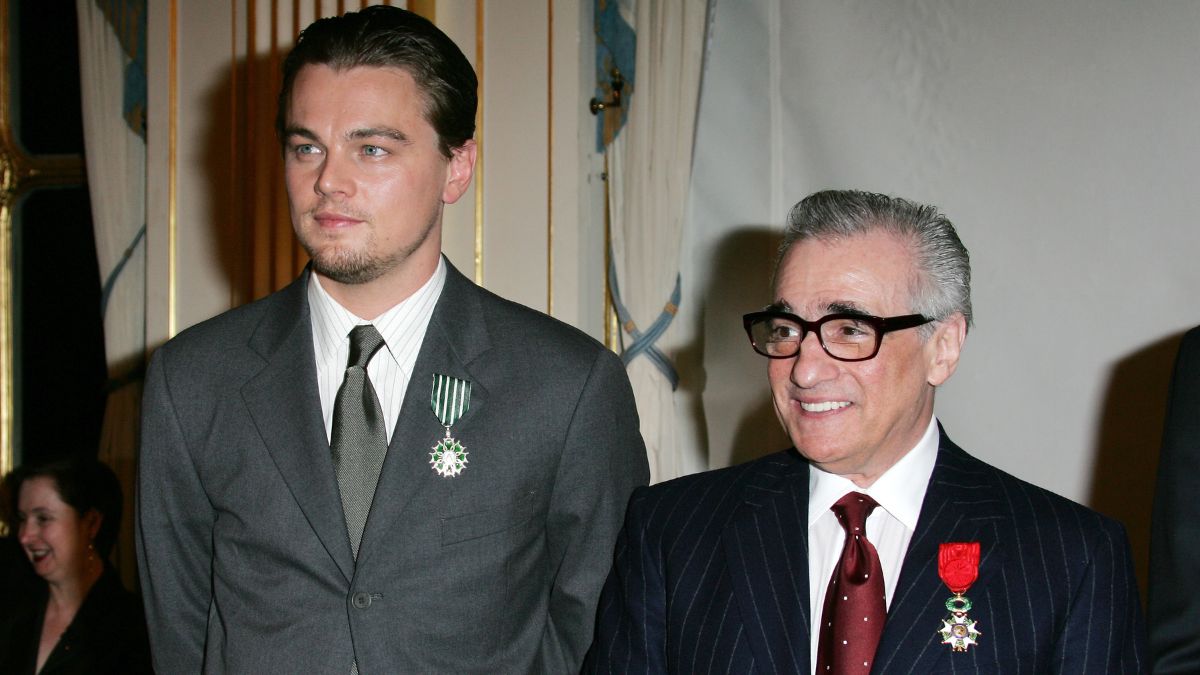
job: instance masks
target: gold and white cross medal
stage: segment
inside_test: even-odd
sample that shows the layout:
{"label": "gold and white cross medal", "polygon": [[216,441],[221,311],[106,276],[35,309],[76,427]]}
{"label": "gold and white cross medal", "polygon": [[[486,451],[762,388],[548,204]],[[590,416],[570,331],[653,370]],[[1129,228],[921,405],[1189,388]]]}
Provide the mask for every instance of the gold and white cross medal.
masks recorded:
{"label": "gold and white cross medal", "polygon": [[465,380],[435,373],[433,377],[433,387],[431,399],[432,410],[445,428],[445,437],[439,440],[432,449],[430,463],[433,469],[439,476],[450,478],[460,475],[468,462],[465,446],[451,436],[451,428],[469,409],[471,390],[471,383]]}

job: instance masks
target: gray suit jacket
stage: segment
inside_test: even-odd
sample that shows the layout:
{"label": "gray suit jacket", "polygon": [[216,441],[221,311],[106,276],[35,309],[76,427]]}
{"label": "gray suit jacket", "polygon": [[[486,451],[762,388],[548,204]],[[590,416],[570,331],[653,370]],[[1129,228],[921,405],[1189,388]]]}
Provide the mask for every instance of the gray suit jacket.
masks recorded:
{"label": "gray suit jacket", "polygon": [[1178,352],[1170,389],[1159,464],[1152,522],[1148,605],[1151,645],[1155,675],[1193,674],[1200,671],[1200,594],[1197,588],[1197,572],[1200,567],[1200,503],[1195,492],[1200,481],[1200,328],[1193,328],[1184,335]]}
{"label": "gray suit jacket", "polygon": [[[144,402],[138,514],[139,563],[156,667],[159,672],[348,672],[353,658],[362,673],[429,672],[565,672],[577,670],[590,641],[597,599],[628,497],[649,476],[632,393],[620,361],[600,344],[564,324],[480,289],[451,267],[413,372],[365,529],[357,564],[351,553],[317,393],[305,275],[278,293],[190,328],[156,352],[148,369]],[[452,429],[469,453],[467,469],[456,478],[441,478],[430,468],[430,450],[445,433],[430,407],[432,375],[438,372],[473,382],[470,410]]]}

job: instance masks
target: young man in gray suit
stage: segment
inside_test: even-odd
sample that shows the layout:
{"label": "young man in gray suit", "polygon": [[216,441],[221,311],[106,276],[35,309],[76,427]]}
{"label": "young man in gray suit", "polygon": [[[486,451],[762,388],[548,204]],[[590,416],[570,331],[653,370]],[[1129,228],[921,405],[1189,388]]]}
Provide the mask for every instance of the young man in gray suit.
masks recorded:
{"label": "young man in gray suit", "polygon": [[442,208],[462,197],[475,167],[476,74],[458,48],[431,23],[402,9],[380,6],[320,21],[305,29],[285,63],[278,118],[292,222],[313,263],[289,288],[186,330],[155,353],[147,373],[141,454],[138,535],[142,583],[158,672],[363,672],[569,672],[578,668],[591,639],[596,600],[629,494],[649,477],[632,394],[619,358],[577,330],[484,291],[462,276],[440,254]]}
{"label": "young man in gray suit", "polygon": [[[732,468],[677,479],[635,492],[617,548],[615,566],[602,596],[591,668],[605,673],[1030,673],[1134,673],[1147,671],[1144,630],[1126,535],[1118,523],[974,459],[950,440],[933,414],[935,391],[954,374],[971,317],[969,256],[948,219],[934,208],[886,196],[852,191],[825,191],[807,197],[792,210],[775,276],[773,304],[743,318],[754,349],[765,357],[776,413],[795,448]],[[1069,349],[1071,328],[1050,324],[1034,331],[1044,349]]]}

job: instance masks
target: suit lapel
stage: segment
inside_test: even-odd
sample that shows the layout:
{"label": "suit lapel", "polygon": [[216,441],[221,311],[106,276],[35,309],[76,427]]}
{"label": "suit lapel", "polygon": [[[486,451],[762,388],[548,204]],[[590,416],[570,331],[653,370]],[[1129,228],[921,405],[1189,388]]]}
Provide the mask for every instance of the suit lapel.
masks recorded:
{"label": "suit lapel", "polygon": [[447,262],[447,278],[441,295],[436,305],[415,365],[381,473],[374,501],[365,528],[358,559],[361,566],[381,544],[397,519],[423,490],[443,478],[435,473],[429,463],[432,447],[446,432],[431,408],[433,374],[443,374],[469,381],[472,385],[469,411],[455,424],[456,428],[470,423],[486,405],[488,392],[472,374],[468,365],[488,349],[490,344],[487,328],[482,316],[480,289]]}
{"label": "suit lapel", "polygon": [[792,452],[776,462],[763,462],[750,477],[742,492],[743,502],[722,537],[727,566],[738,610],[757,661],[772,666],[766,672],[809,672],[809,595],[807,565],[807,527],[808,465]]}
{"label": "suit lapel", "polygon": [[884,672],[902,665],[907,672],[933,672],[937,661],[951,650],[936,633],[941,621],[948,613],[944,602],[952,595],[938,575],[938,551],[941,543],[978,541],[981,545],[980,573],[974,587],[981,587],[995,571],[1001,568],[1007,554],[997,537],[996,526],[1005,516],[984,464],[971,459],[942,432],[938,458],[925,496],[917,526],[907,551],[876,657],[874,672]]}
{"label": "suit lapel", "polygon": [[352,577],[354,565],[322,416],[317,383],[307,294],[307,272],[281,292],[279,301],[270,305],[250,341],[250,347],[266,361],[265,367],[242,388],[242,396],[262,440],[295,499],[324,546],[348,580]]}

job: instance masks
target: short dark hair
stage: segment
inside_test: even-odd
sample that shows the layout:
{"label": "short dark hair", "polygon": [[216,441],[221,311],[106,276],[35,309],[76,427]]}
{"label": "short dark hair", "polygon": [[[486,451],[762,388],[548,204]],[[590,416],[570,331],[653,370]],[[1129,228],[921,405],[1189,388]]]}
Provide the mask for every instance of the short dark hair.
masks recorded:
{"label": "short dark hair", "polygon": [[283,64],[282,85],[279,96],[276,126],[281,142],[285,141],[286,117],[295,78],[303,66],[313,64],[341,70],[363,66],[399,68],[412,76],[424,98],[425,116],[438,135],[439,149],[446,158],[474,135],[478,82],[474,69],[455,43],[430,21],[414,13],[392,6],[374,5],[357,12],[317,20],[302,31]]}
{"label": "short dark hair", "polygon": [[37,465],[27,465],[17,468],[9,478],[12,494],[12,513],[17,514],[20,490],[24,483],[35,478],[48,478],[52,480],[62,501],[74,509],[81,518],[94,509],[101,517],[101,523],[93,544],[102,559],[107,559],[116,541],[123,510],[123,501],[120,483],[112,469],[96,459],[84,456],[74,456]]}
{"label": "short dark hair", "polygon": [[832,241],[881,230],[911,244],[917,271],[910,293],[913,304],[912,310],[934,320],[943,320],[955,313],[961,313],[969,327],[974,322],[970,291],[971,277],[969,254],[949,219],[936,207],[882,194],[853,190],[825,190],[808,196],[792,208],[776,262],[775,276],[786,253],[795,243],[811,239]]}

